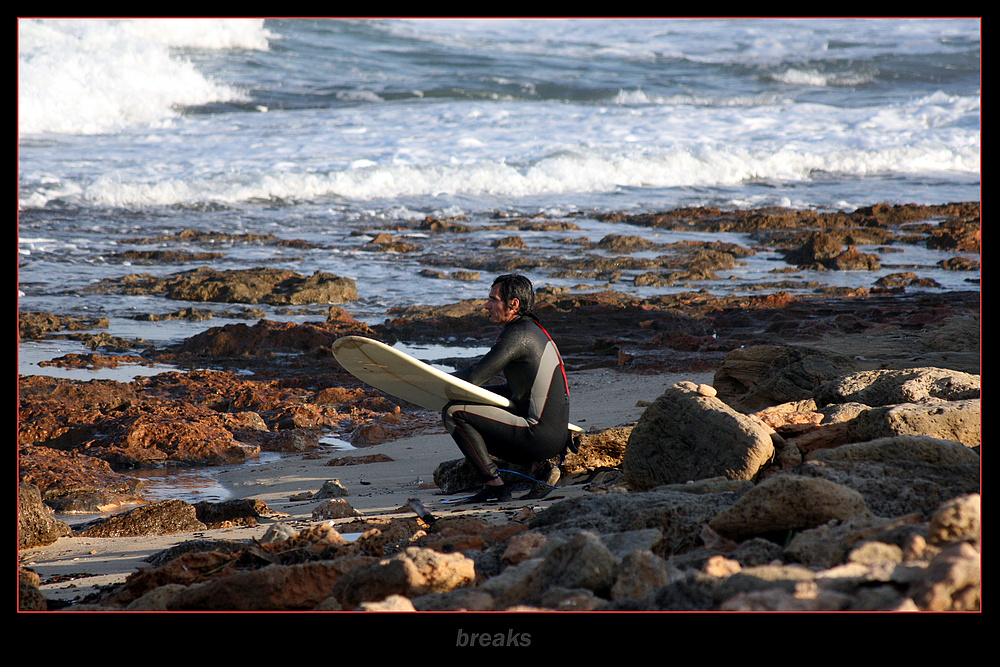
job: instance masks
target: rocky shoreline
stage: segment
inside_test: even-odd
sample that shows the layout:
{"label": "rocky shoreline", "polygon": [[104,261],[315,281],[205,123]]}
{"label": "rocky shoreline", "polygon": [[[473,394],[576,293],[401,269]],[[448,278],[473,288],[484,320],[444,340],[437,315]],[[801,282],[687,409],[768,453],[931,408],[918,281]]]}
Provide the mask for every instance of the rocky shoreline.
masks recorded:
{"label": "rocky shoreline", "polygon": [[[586,432],[578,452],[562,462],[559,493],[543,503],[502,512],[486,508],[440,517],[419,504],[379,515],[358,514],[347,497],[317,495],[313,521],[290,524],[252,495],[229,503],[145,502],[133,469],[160,466],[215,466],[241,463],[268,451],[306,457],[319,450],[322,434],[335,433],[361,449],[404,440],[436,428],[438,419],[361,385],[335,363],[328,346],[341,335],[360,334],[387,340],[434,341],[446,335],[487,344],[493,334],[477,300],[387,313],[382,325],[363,325],[344,310],[356,295],[348,280],[325,273],[305,277],[258,268],[236,273],[202,270],[157,279],[139,275],[97,288],[237,305],[253,320],[255,305],[332,304],[321,321],[296,324],[268,320],[214,327],[166,350],[92,331],[108,325],[47,313],[19,313],[20,338],[79,337],[95,351],[48,362],[87,368],[125,364],[169,364],[180,369],[126,382],[61,380],[43,376],[19,377],[19,548],[24,553],[64,539],[195,533],[227,526],[261,526],[252,540],[188,539],[117,584],[69,605],[45,599],[33,568],[19,565],[20,610],[541,610],[658,611],[667,610],[966,611],[979,609],[980,296],[977,284],[962,292],[925,291],[917,268],[864,290],[823,290],[793,297],[779,281],[746,295],[721,298],[697,291],[640,300],[613,289],[624,269],[645,285],[681,281],[731,265],[746,250],[712,243],[668,250],[647,266],[629,256],[638,239],[609,236],[599,242],[616,254],[585,266],[547,264],[547,270],[607,277],[607,289],[540,290],[539,314],[558,341],[571,373],[596,370],[652,378],[672,374],[710,375],[711,383],[677,382],[647,399],[639,419]],[[941,207],[875,207],[837,216],[765,210],[731,213],[707,209],[628,217],[629,224],[750,233],[804,267],[869,271],[880,259],[854,250],[859,243],[920,243],[967,253],[979,250],[978,203]],[[460,494],[469,482],[459,461],[439,462],[431,489]],[[470,271],[536,270],[540,259],[529,252],[468,266]],[[129,509],[74,531],[50,515]],[[197,308],[170,315],[197,319]]]}

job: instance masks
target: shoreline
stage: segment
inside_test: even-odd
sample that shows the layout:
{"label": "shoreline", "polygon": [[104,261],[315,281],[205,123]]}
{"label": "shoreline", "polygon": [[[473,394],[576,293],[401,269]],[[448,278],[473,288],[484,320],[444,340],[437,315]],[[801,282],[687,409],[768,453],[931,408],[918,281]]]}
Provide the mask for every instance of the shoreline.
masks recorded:
{"label": "shoreline", "polygon": [[[167,535],[108,538],[61,537],[53,544],[18,551],[20,564],[34,570],[42,579],[41,591],[47,599],[57,602],[79,601],[103,587],[118,584],[145,565],[148,557],[191,539],[250,540],[258,538],[277,523],[285,523],[297,528],[324,522],[311,515],[320,500],[290,501],[292,494],[318,490],[324,481],[337,479],[351,492],[344,500],[366,517],[413,515],[406,502],[415,496],[435,515],[474,514],[506,521],[519,512],[537,512],[560,500],[588,493],[569,480],[540,500],[514,501],[490,509],[480,505],[453,505],[445,501],[462,497],[441,495],[433,486],[433,472],[440,463],[460,458],[460,453],[442,428],[432,428],[415,435],[348,451],[346,455],[385,454],[391,461],[345,466],[330,466],[326,463],[341,454],[288,455],[270,462],[230,469],[217,475],[218,482],[233,493],[233,498],[252,498],[264,501],[274,514],[259,521],[257,526],[216,529]],[[637,420],[646,402],[653,401],[668,387],[680,380],[711,384],[713,373],[630,374],[607,369],[570,372],[571,420],[587,430],[609,428]],[[332,520],[335,524],[353,521],[349,518]]]}

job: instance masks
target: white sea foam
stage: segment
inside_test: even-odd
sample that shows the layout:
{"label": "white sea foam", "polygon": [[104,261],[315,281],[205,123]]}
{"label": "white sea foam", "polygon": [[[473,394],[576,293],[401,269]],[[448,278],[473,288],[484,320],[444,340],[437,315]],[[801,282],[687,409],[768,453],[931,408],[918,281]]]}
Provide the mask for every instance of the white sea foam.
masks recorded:
{"label": "white sea foam", "polygon": [[[968,127],[963,119],[978,114],[978,98],[934,95],[892,107],[842,109],[815,104],[704,108],[687,105],[653,105],[642,107],[589,107],[558,115],[545,105],[464,107],[461,116],[448,104],[319,111],[309,120],[283,112],[242,117],[238,143],[219,131],[203,136],[197,121],[188,120],[189,131],[142,135],[142,143],[159,142],[142,163],[122,163],[118,170],[99,164],[76,180],[48,180],[45,186],[22,191],[21,207],[41,207],[48,197],[101,206],[181,205],[208,202],[231,204],[261,200],[300,201],[330,197],[361,201],[381,198],[453,195],[514,197],[577,192],[612,192],[620,188],[733,186],[750,180],[805,181],[817,172],[863,177],[881,173],[953,172],[975,178],[980,163],[979,127]],[[413,122],[425,129],[417,135],[395,130]],[[197,171],[184,164],[193,151],[199,154]],[[53,159],[66,160],[73,152],[52,153]],[[296,139],[299,125],[310,134]]]}
{"label": "white sea foam", "polygon": [[126,127],[162,123],[178,116],[180,107],[243,99],[242,93],[231,85],[211,80],[175,49],[180,48],[219,49],[267,49],[267,36],[261,21],[181,20],[177,19],[121,21],[109,20],[23,20],[18,21],[19,39],[18,75],[19,127],[20,135],[44,133],[90,134],[116,131]]}

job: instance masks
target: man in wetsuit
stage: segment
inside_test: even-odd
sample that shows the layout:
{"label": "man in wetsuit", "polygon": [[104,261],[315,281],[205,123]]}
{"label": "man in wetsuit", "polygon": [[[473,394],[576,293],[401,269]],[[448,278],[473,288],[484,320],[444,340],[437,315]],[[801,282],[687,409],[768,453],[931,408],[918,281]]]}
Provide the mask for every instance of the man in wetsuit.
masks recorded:
{"label": "man in wetsuit", "polygon": [[563,453],[568,441],[569,396],[568,385],[561,357],[555,344],[533,314],[534,296],[532,284],[526,277],[518,275],[502,275],[492,285],[486,307],[490,321],[503,327],[490,351],[474,364],[457,372],[455,376],[481,386],[502,372],[507,384],[487,388],[510,399],[511,406],[505,409],[474,403],[452,402],[443,409],[442,414],[445,427],[484,484],[483,489],[469,500],[473,502],[509,499],[510,495],[491,456],[520,465],[535,465]]}

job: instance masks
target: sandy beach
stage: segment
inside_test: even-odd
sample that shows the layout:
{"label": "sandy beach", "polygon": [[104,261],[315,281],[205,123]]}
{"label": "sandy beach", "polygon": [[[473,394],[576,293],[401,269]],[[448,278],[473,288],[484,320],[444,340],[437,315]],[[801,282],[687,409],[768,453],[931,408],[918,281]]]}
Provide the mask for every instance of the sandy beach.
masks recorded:
{"label": "sandy beach", "polygon": [[[407,505],[409,498],[417,498],[432,514],[444,516],[458,513],[493,514],[506,522],[519,513],[538,511],[564,498],[588,492],[569,479],[542,499],[504,503],[496,506],[460,505],[450,501],[463,496],[443,496],[433,486],[433,472],[441,462],[459,458],[459,454],[442,427],[429,429],[418,435],[346,452],[286,456],[274,461],[227,470],[217,476],[235,498],[262,499],[275,514],[254,526],[157,536],[109,538],[64,537],[50,545],[18,552],[21,562],[35,571],[44,583],[40,588],[47,599],[55,601],[81,600],[102,587],[123,582],[128,575],[147,565],[146,558],[187,540],[202,539],[248,540],[262,536],[272,525],[282,521],[297,529],[319,522],[310,515],[318,500],[291,501],[293,495],[317,491],[325,481],[336,479],[351,493],[345,498],[355,510],[368,517],[412,512]],[[627,374],[608,369],[572,372],[570,376],[572,421],[587,430],[607,428],[634,421],[641,415],[645,403],[656,399],[666,387],[683,380],[711,384],[713,374]],[[326,462],[345,454],[358,455],[382,454],[393,460],[384,462],[332,467]],[[351,519],[337,519],[334,523],[345,523]]]}

